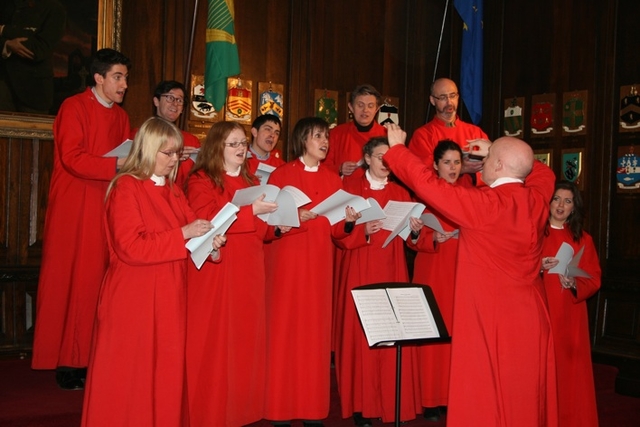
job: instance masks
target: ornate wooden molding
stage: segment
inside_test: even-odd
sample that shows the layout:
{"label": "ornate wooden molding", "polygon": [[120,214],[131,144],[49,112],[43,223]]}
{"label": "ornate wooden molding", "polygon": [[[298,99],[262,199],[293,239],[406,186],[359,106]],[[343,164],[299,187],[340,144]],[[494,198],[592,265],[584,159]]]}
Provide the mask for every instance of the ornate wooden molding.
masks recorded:
{"label": "ornate wooden molding", "polygon": [[54,116],[28,115],[20,113],[14,113],[2,112],[0,115],[0,136],[7,137],[16,137],[42,139],[53,139],[53,124]]}

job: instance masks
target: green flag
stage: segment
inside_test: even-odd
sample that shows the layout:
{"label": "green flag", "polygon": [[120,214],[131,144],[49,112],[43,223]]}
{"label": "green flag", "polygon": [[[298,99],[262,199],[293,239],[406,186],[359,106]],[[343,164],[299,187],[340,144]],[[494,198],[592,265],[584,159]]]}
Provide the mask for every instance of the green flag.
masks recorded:
{"label": "green flag", "polygon": [[239,57],[234,32],[234,7],[233,0],[208,0],[208,15],[206,35],[205,89],[205,98],[212,103],[216,111],[220,111],[224,105],[226,99],[227,85],[227,77],[236,75],[240,73]]}

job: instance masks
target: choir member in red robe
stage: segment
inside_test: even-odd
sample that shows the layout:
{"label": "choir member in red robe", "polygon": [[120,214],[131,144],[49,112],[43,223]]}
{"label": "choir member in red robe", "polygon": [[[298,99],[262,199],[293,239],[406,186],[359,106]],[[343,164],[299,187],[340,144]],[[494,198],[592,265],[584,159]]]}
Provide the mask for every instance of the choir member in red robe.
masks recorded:
{"label": "choir member in red robe", "polygon": [[[175,124],[183,111],[184,104],[188,102],[187,93],[183,84],[177,81],[170,80],[160,82],[154,91],[153,101],[155,108],[156,116]],[[180,157],[180,162],[176,179],[176,184],[183,189],[189,173],[194,164],[191,155],[197,155],[200,147],[200,142],[196,136],[181,129],[184,143],[183,150]],[[137,129],[134,129],[131,134],[131,139],[135,136]]]}
{"label": "choir member in red robe", "polygon": [[279,187],[290,185],[298,188],[311,199],[310,203],[299,209],[300,227],[268,245],[266,253],[267,289],[267,378],[265,418],[286,425],[293,419],[303,419],[306,426],[320,426],[329,413],[331,348],[332,290],[334,245],[332,238],[345,238],[357,217],[352,208],[346,208],[346,221],[331,226],[326,217],[317,215],[309,210],[342,188],[340,177],[321,163],[329,148],[327,123],[322,119],[311,117],[301,119],[295,126],[290,142],[295,159],[278,168],[271,174],[269,182]]}
{"label": "choir member in red robe", "polygon": [[[265,294],[265,281],[263,241],[274,236],[275,230],[255,215],[273,212],[277,207],[276,203],[264,202],[264,194],[250,205],[241,206],[236,219],[227,232],[228,242],[225,248],[225,261],[219,264],[205,263],[199,271],[192,262],[188,267],[187,362],[187,378],[191,426],[239,426],[252,423],[263,418],[266,359]],[[199,217],[212,218],[232,199],[236,191],[257,184],[257,179],[249,172],[246,157],[248,143],[244,128],[236,122],[218,122],[212,126],[198,156],[194,170],[187,182],[187,196],[191,206]]]}
{"label": "choir member in red robe", "polygon": [[[184,402],[186,314],[186,272],[188,252],[184,240],[204,234],[212,228],[208,220],[196,218],[180,188],[173,184],[176,175],[179,155],[182,149],[182,136],[173,124],[154,117],[144,123],[135,138],[130,155],[107,191],[106,212],[104,220],[110,256],[108,269],[101,288],[84,400],[82,427],[145,426],[186,426]],[[214,240],[213,251],[217,258],[225,238],[219,236]]]}
{"label": "choir member in red robe", "polygon": [[[458,250],[458,237],[454,232],[459,227],[436,212],[436,216],[444,230],[444,234],[427,227],[423,228],[417,240],[408,240],[409,247],[417,251],[414,263],[413,283],[429,285],[432,289],[447,329],[452,331],[455,274]],[[421,403],[424,408],[424,417],[431,421],[437,421],[445,410],[448,399],[451,346],[448,342],[418,346]],[[458,183],[462,165],[462,152],[458,144],[450,140],[442,140],[436,146],[433,153],[434,160],[433,167],[439,177],[453,185],[463,185]]]}
{"label": "choir member in red robe", "polygon": [[281,151],[275,148],[278,142],[281,130],[281,122],[279,118],[272,114],[264,114],[256,118],[252,123],[251,132],[253,139],[247,154],[250,172],[255,174],[260,164],[262,163],[275,168],[285,163]]}
{"label": "choir member in red robe", "polygon": [[[583,211],[584,207],[581,195],[575,184],[564,181],[556,183],[555,192],[551,200],[549,223],[546,228],[542,257],[543,276],[549,309],[556,353],[558,382],[559,424],[563,426],[598,427],[598,419],[591,356],[588,313],[586,300],[592,296],[599,290],[601,283],[601,268],[592,237],[583,230]],[[558,261],[555,257],[562,243],[570,244],[576,254],[584,248],[578,267],[591,277],[571,277],[560,274],[549,274],[549,269],[557,265]]]}
{"label": "choir member in red robe", "polygon": [[97,51],[90,68],[95,84],[84,92],[66,99],[63,103],[54,123],[54,160],[44,229],[42,261],[38,291],[32,368],[37,369],[57,369],[56,378],[60,387],[67,389],[83,389],[83,368],[87,368],[100,285],[106,270],[109,257],[102,218],[104,211],[104,199],[107,186],[125,160],[103,156],[128,138],[130,130],[129,117],[118,104],[122,102],[127,88],[129,59],[111,48]]}
{"label": "choir member in red robe", "polygon": [[482,177],[487,186],[466,188],[438,179],[433,170],[402,145],[407,135],[396,125],[390,123],[387,127],[391,148],[384,157],[394,174],[416,192],[417,196],[460,227],[459,243],[455,285],[450,385],[447,416],[447,427],[478,425],[518,426],[557,426],[556,372],[554,349],[543,285],[539,272],[543,238],[548,212],[548,204],[553,192],[554,174],[548,167],[534,160],[532,149],[521,139],[502,137],[492,144],[487,141],[470,142],[471,149],[477,148],[477,154],[484,157]]}
{"label": "choir member in red robe", "polygon": [[[408,145],[409,149],[420,158],[429,166],[434,164],[433,152],[439,141],[447,139],[455,142],[461,147],[466,147],[469,140],[482,139],[488,139],[487,135],[479,127],[461,120],[457,115],[459,96],[457,85],[451,79],[441,78],[434,81],[430,89],[430,101],[435,109],[435,115],[430,121],[415,131]],[[462,181],[471,182],[470,175],[478,172],[481,168],[482,162],[463,158]],[[476,177],[481,179],[479,172]]]}
{"label": "choir member in red robe", "polygon": [[349,176],[355,173],[358,177],[363,174],[362,163],[362,150],[364,146],[371,138],[386,135],[385,128],[377,123],[376,119],[381,103],[381,95],[374,87],[368,84],[364,84],[357,87],[352,91],[348,105],[349,110],[352,114],[354,120],[336,127],[330,131],[330,149],[324,161],[325,166],[336,171],[343,176]]}
{"label": "choir member in red robe", "polygon": [[[408,273],[403,242],[400,238],[394,238],[385,248],[381,247],[391,232],[381,228],[382,220],[376,220],[357,225],[349,236],[335,243],[344,250],[343,267],[340,275],[336,313],[335,365],[343,419],[352,415],[357,426],[371,426],[371,418],[381,418],[383,422],[393,422],[395,417],[396,347],[369,348],[354,305],[351,290],[359,286],[382,282],[408,282]],[[389,179],[389,171],[382,161],[382,157],[389,148],[386,137],[378,137],[370,140],[363,149],[366,173],[358,178],[345,181],[344,190],[352,194],[374,199],[383,207],[390,201],[411,201],[407,190]],[[405,347],[402,353],[402,365],[400,421],[413,420],[421,410],[417,374],[414,370],[417,362],[416,347]],[[423,224],[416,219],[411,231],[418,232]]]}

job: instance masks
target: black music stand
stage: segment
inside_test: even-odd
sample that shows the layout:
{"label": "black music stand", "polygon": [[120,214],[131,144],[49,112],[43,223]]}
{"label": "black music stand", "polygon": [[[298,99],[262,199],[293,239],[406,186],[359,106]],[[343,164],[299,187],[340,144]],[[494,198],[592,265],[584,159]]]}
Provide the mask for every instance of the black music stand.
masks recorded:
{"label": "black music stand", "polygon": [[[409,283],[393,282],[386,282],[361,286],[353,289],[358,291],[377,290],[397,289],[406,288],[420,289],[426,300],[427,306],[432,318],[424,321],[433,322],[431,326],[437,330],[437,337],[432,335],[420,337],[413,336],[407,339],[395,336],[393,339],[378,341],[369,347],[394,345],[396,348],[396,381],[395,404],[395,426],[400,427],[401,378],[402,364],[402,347],[406,345],[415,345],[437,343],[446,343],[452,341],[444,322],[431,288],[426,285],[421,285]],[[355,302],[358,314],[363,331],[369,340],[369,331],[366,325],[367,319],[366,307],[358,308],[358,302]],[[390,298],[387,296],[397,323],[402,323],[401,313],[396,313]],[[416,298],[422,303],[419,298]]]}

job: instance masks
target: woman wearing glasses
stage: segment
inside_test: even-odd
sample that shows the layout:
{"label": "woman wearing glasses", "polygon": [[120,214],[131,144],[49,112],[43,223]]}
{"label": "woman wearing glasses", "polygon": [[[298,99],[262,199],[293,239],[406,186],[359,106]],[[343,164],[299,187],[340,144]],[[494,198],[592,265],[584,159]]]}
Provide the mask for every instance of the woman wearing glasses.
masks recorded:
{"label": "woman wearing glasses", "polygon": [[[150,426],[165,425],[182,426],[186,412],[182,404],[184,400],[186,319],[186,274],[188,253],[185,247],[185,240],[205,234],[212,228],[209,220],[196,218],[183,193],[173,182],[177,171],[178,153],[182,148],[182,136],[175,126],[158,118],[151,118],[144,123],[135,137],[131,151],[119,173],[107,189],[105,225],[109,252],[109,266],[101,286],[83,407],[82,426]],[[225,237],[217,236],[212,247],[218,259]]]}
{"label": "woman wearing glasses", "polygon": [[[372,426],[371,418],[381,418],[383,422],[394,422],[395,416],[396,348],[369,348],[352,299],[351,290],[358,286],[383,282],[408,282],[408,274],[403,241],[397,236],[385,248],[381,247],[391,232],[383,229],[381,219],[357,225],[349,236],[337,242],[338,247],[344,250],[336,300],[335,335],[335,363],[343,419],[352,415],[357,426]],[[363,148],[365,172],[358,177],[344,181],[344,188],[347,192],[374,199],[384,208],[389,201],[409,202],[410,198],[408,191],[390,179],[390,172],[381,158],[389,149],[387,137],[377,137],[369,140]],[[404,422],[414,419],[421,410],[417,382],[413,367],[417,362],[415,348],[407,347],[402,352],[402,364],[400,420]],[[421,221],[413,221],[412,232],[418,232],[422,226]]]}
{"label": "woman wearing glasses", "polygon": [[312,201],[299,209],[300,227],[268,245],[266,253],[267,287],[268,367],[265,418],[282,425],[290,425],[291,419],[302,419],[305,426],[322,426],[321,420],[328,416],[329,411],[333,260],[334,245],[331,239],[344,237],[349,229],[347,222],[354,222],[358,216],[350,207],[346,209],[346,222],[342,221],[332,226],[326,217],[314,214],[309,210],[343,187],[338,174],[321,163],[329,148],[327,123],[320,118],[308,117],[297,122],[292,133],[290,144],[294,160],[278,168],[270,175],[269,182],[281,188],[286,185],[292,185],[306,194]]}
{"label": "woman wearing glasses", "polygon": [[[277,208],[276,203],[264,202],[264,194],[250,205],[240,207],[237,218],[229,229],[224,262],[217,264],[206,262],[199,271],[191,263],[188,272],[187,378],[191,424],[198,426],[240,426],[263,419],[264,388],[266,363],[265,356],[265,282],[263,241],[275,237],[275,229],[259,219],[256,215],[274,212]],[[236,191],[258,184],[257,178],[249,173],[246,158],[248,143],[244,128],[236,122],[217,122],[212,126],[202,147],[193,170],[187,181],[187,197],[195,212],[202,217],[212,219],[226,203],[231,201]]]}
{"label": "woman wearing glasses", "polygon": [[[455,231],[458,227],[440,215],[436,216],[442,227],[444,234],[425,226],[416,240],[409,241],[409,247],[417,251],[414,266],[413,283],[429,285],[433,291],[449,333],[452,329],[455,273],[458,249],[458,240]],[[439,344],[418,347],[421,400],[426,420],[438,421],[446,409],[448,402],[450,360],[451,356],[451,344]],[[436,146],[433,153],[434,159],[433,166],[439,177],[453,185],[472,185],[459,180],[462,164],[462,152],[458,144],[450,140],[442,140]]]}

